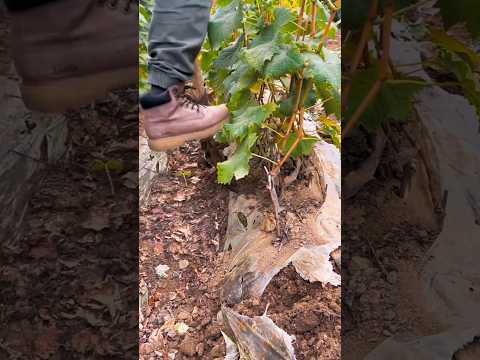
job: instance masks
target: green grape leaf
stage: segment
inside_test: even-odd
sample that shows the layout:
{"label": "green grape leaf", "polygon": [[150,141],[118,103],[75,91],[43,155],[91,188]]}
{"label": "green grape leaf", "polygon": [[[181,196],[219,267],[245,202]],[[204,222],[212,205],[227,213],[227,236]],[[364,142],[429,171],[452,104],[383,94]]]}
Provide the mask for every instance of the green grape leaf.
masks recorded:
{"label": "green grape leaf", "polygon": [[316,86],[320,88],[328,84],[339,91],[340,91],[341,83],[341,75],[340,58],[338,54],[332,51],[325,49],[324,52],[324,58],[316,54],[310,53],[304,53],[303,56],[306,66],[305,76],[308,78],[313,78]]}
{"label": "green grape leaf", "polygon": [[232,112],[248,106],[258,105],[257,104],[253,95],[249,89],[243,89],[245,90],[238,91],[233,94],[230,98],[228,102],[228,106],[230,110]]}
{"label": "green grape leaf", "polygon": [[222,69],[231,69],[234,65],[239,59],[239,57],[242,47],[243,42],[245,37],[243,33],[232,46],[228,47],[221,51],[214,63],[215,70]]}
{"label": "green grape leaf", "polygon": [[208,37],[213,48],[218,48],[226,40],[230,39],[234,31],[241,27],[243,19],[243,2],[240,0],[233,0],[227,5],[219,8],[211,19],[208,25]]}
{"label": "green grape leaf", "polygon": [[322,57],[316,54],[307,53],[303,55],[306,66],[305,76],[308,78],[313,78],[319,97],[323,100],[323,104],[327,114],[335,114],[336,118],[341,118],[341,94],[341,73],[340,58],[338,54],[325,48]]}
{"label": "green grape leaf", "polygon": [[265,120],[274,112],[277,106],[275,103],[271,103],[261,106],[251,106],[232,112],[232,121],[224,126],[224,129],[229,139],[242,139],[250,132],[260,127]]}
{"label": "green grape leaf", "polygon": [[240,63],[236,69],[225,79],[224,83],[224,87],[227,91],[230,96],[234,96],[236,92],[241,91],[248,89],[257,82],[257,75],[255,70],[245,63]]}
{"label": "green grape leaf", "polygon": [[229,71],[225,69],[220,69],[217,71],[208,73],[208,78],[209,84],[212,88],[217,94],[218,96],[223,95],[225,95],[226,92],[224,87],[224,83],[230,74],[230,71]]}
{"label": "green grape leaf", "polygon": [[[413,110],[414,95],[425,86],[412,82],[417,79],[404,77],[399,79],[401,82],[385,82],[382,86],[380,92],[364,113],[361,119],[361,123],[368,131],[375,131],[385,120],[391,120],[400,122],[408,120]],[[352,80],[352,86],[345,115],[345,119],[350,119],[351,117],[373,85],[377,78],[378,70],[378,65],[375,65],[370,68],[359,72]]]}
{"label": "green grape leaf", "polygon": [[318,98],[322,99],[324,109],[327,115],[331,115],[331,114],[335,115],[337,119],[341,119],[341,96],[340,92],[336,89],[330,86],[325,86],[321,88],[317,88]]}
{"label": "green grape leaf", "polygon": [[[294,103],[296,96],[296,91],[285,100],[281,101],[274,114],[275,116],[283,118],[291,116],[293,111]],[[317,95],[313,89],[311,89],[305,101],[304,106],[308,108],[316,104],[318,99]]]}
{"label": "green grape leaf", "polygon": [[251,149],[255,144],[257,140],[257,134],[249,134],[243,141],[236,150],[234,154],[226,161],[217,164],[217,181],[221,184],[229,184],[235,176],[236,181],[248,175],[249,171],[249,162],[252,156]]}
{"label": "green grape leaf", "polygon": [[257,37],[252,42],[249,48],[244,51],[243,55],[245,59],[252,67],[258,71],[260,71],[266,62],[272,59],[281,50],[280,43],[281,45],[282,30],[293,18],[293,16],[288,9],[282,8],[277,8],[275,11],[275,21],[270,25],[263,29]]}
{"label": "green grape leaf", "polygon": [[302,69],[304,65],[304,61],[299,51],[295,47],[289,46],[283,46],[280,50],[280,52],[273,57],[272,61],[267,64],[264,73],[267,78],[277,79],[287,74],[292,74]]}
{"label": "green grape leaf", "polygon": [[[291,156],[294,160],[295,159],[301,156],[306,156],[310,155],[312,151],[314,146],[320,139],[313,137],[306,137],[299,142],[296,148],[292,151]],[[287,140],[281,150],[283,154],[286,154],[294,144],[298,137],[298,132],[295,131],[290,134]]]}
{"label": "green grape leaf", "polygon": [[326,116],[320,116],[319,122],[319,126],[318,130],[321,134],[330,138],[333,143],[337,148],[341,149],[341,123],[336,120],[330,118]]}
{"label": "green grape leaf", "polygon": [[465,44],[462,42],[452,37],[445,32],[441,30],[437,29],[432,29],[430,32],[430,37],[432,41],[444,49],[450,52],[456,53],[460,55],[466,59],[469,63],[471,67],[476,68],[480,65],[480,55],[476,53]]}
{"label": "green grape leaf", "polygon": [[474,37],[480,37],[480,8],[478,0],[439,0],[438,5],[440,8],[441,14],[446,27],[448,28],[456,24],[465,22],[468,29]]}

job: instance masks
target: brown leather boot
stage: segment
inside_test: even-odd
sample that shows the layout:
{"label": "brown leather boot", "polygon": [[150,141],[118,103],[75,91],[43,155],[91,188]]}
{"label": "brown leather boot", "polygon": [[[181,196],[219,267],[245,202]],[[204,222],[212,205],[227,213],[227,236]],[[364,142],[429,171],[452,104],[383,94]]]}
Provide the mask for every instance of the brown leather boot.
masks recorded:
{"label": "brown leather boot", "polygon": [[212,136],[222,128],[223,124],[229,120],[229,112],[226,105],[212,106],[202,106],[182,95],[182,85],[177,85],[168,89],[170,97],[170,101],[164,104],[148,109],[142,109],[142,116],[146,134],[149,139],[149,145],[152,150],[157,151],[162,151],[175,148],[183,144],[188,141],[205,139]]}
{"label": "brown leather boot", "polygon": [[17,71],[22,79],[21,91],[26,106],[33,110],[49,112],[59,112],[85,104],[104,96],[111,90],[137,84],[138,78],[138,0],[59,0],[22,11],[12,12],[13,55]]}

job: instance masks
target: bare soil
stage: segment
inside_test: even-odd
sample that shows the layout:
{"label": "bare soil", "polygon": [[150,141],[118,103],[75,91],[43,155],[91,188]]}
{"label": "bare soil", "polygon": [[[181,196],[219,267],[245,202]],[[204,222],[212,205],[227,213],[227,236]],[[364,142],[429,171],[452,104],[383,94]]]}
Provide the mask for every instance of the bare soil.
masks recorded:
{"label": "bare soil", "polygon": [[[226,230],[229,189],[246,193],[252,192],[263,184],[263,180],[249,178],[229,187],[221,186],[216,183],[215,169],[209,166],[198,143],[191,143],[169,154],[169,173],[159,178],[152,188],[152,199],[148,207],[141,210],[140,247],[140,269],[141,287],[148,289],[149,299],[145,309],[145,318],[140,328],[141,359],[166,359],[176,353],[175,359],[224,359],[225,347],[221,333],[222,323],[219,313],[221,305],[220,292],[224,273],[223,254],[220,250]],[[340,359],[340,288],[312,284],[303,280],[290,265],[275,276],[260,299],[243,301],[232,308],[237,312],[250,316],[262,315],[268,307],[267,314],[276,324],[295,337],[295,347],[297,359]],[[186,323],[190,328],[183,336],[169,330],[170,323]],[[166,278],[160,278],[154,270],[159,265],[169,266]]]}
{"label": "bare soil", "polygon": [[[352,198],[342,202],[342,241],[342,284],[345,291],[342,297],[342,358],[349,360],[363,359],[366,355],[382,342],[393,335],[425,335],[434,333],[439,330],[421,304],[419,276],[421,272],[426,253],[438,233],[439,228],[421,220],[412,215],[415,211],[399,193],[406,176],[402,168],[398,166],[400,154],[410,153],[417,157],[416,151],[403,134],[403,125],[394,125],[389,134],[389,140],[374,178]],[[356,142],[356,153],[347,155],[344,164],[349,171],[372,151],[365,133],[359,131],[351,141]],[[441,224],[441,215],[432,215]],[[413,188],[417,183],[412,179]]]}
{"label": "bare soil", "polygon": [[[0,314],[0,359],[78,359],[85,358],[108,359],[116,358],[137,359],[137,319],[138,279],[136,275],[138,261],[135,238],[138,230],[137,215],[138,190],[123,176],[137,173],[138,163],[137,90],[131,89],[112,94],[109,98],[65,115],[69,130],[68,151],[62,161],[54,164],[45,162],[43,170],[36,177],[37,186],[31,196],[30,208],[25,216],[23,237],[0,245],[0,301],[2,310]],[[18,154],[26,161],[40,161],[27,154]],[[103,164],[109,161],[113,164],[108,175]]]}

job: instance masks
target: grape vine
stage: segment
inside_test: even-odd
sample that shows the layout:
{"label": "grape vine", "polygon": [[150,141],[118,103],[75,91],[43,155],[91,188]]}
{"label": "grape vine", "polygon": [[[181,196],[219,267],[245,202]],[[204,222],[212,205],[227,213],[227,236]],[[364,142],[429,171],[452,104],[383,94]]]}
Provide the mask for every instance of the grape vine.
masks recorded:
{"label": "grape vine", "polygon": [[[434,1],[416,0],[377,0],[365,1],[345,0],[343,16],[346,33],[343,44],[345,56],[342,63],[344,76],[343,80],[342,105],[344,112],[344,124],[342,132],[342,139],[350,136],[353,129],[360,125],[370,131],[375,131],[386,121],[406,121],[412,115],[414,95],[424,87],[432,84],[417,78],[403,75],[392,63],[390,58],[392,25],[396,19],[401,18],[411,10],[434,4],[436,9],[440,12],[443,22],[441,27],[427,26],[424,30],[428,39],[436,45],[436,54],[422,64],[426,68],[434,69],[438,73],[452,76],[456,81],[434,83],[440,86],[456,86],[476,109],[480,116],[480,90],[479,71],[480,57],[465,43],[457,39],[446,31],[453,26],[463,24],[473,38],[480,37],[480,10],[476,1],[466,0],[451,1],[445,0]],[[407,26],[409,20],[404,19]]]}
{"label": "grape vine", "polygon": [[340,0],[335,3],[310,0],[271,0],[265,1],[243,0],[219,0],[209,25],[208,40],[202,52],[202,69],[207,75],[208,84],[214,91],[218,102],[226,102],[233,117],[217,137],[217,141],[230,144],[232,149],[229,159],[217,165],[219,183],[228,184],[234,179],[240,179],[248,174],[252,157],[260,158],[271,165],[271,174],[275,177],[288,159],[308,155],[319,138],[304,131],[305,110],[319,103],[323,104],[322,127],[332,140],[339,146],[340,95],[341,77],[339,52],[327,48],[328,40],[336,38],[339,22]]}

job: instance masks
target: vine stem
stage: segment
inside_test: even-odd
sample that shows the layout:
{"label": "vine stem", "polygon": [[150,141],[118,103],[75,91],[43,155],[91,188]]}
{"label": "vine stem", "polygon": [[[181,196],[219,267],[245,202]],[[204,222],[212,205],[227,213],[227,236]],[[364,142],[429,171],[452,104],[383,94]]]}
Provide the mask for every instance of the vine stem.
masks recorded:
{"label": "vine stem", "polygon": [[390,61],[391,34],[394,5],[392,0],[389,0],[385,8],[385,19],[382,30],[382,56],[380,60],[380,67],[378,75],[378,78],[350,119],[346,125],[345,129],[342,132],[342,140],[347,137],[348,137],[351,132],[357,125],[361,117],[372,103],[380,92],[383,85],[391,76]]}
{"label": "vine stem", "polygon": [[331,12],[327,25],[325,28],[319,45],[318,51],[319,53],[325,44],[328,38],[328,33],[329,33],[335,17],[337,12],[335,10]]}
{"label": "vine stem", "polygon": [[297,32],[296,40],[298,41],[299,38],[305,30],[303,27],[303,19],[305,11],[306,1],[307,0],[302,0],[302,4],[298,18],[297,23],[297,27],[298,25],[299,29]]}
{"label": "vine stem", "polygon": [[[369,39],[370,39],[373,27],[373,22],[377,16],[379,0],[372,0],[370,6],[368,18],[366,23],[364,24],[359,42],[354,54],[350,68],[348,72],[347,77],[351,79],[356,72],[361,60],[365,46],[367,45]],[[342,92],[341,101],[342,111],[344,111],[346,107],[348,100],[351,87],[351,80],[345,86]]]}
{"label": "vine stem", "polygon": [[368,93],[356,110],[346,125],[344,129],[342,129],[342,140],[347,137],[356,125],[358,121],[363,114],[377,96],[381,89],[383,82],[379,80],[377,80],[369,91]]}
{"label": "vine stem", "polygon": [[312,5],[312,22],[311,26],[312,26],[311,32],[311,36],[314,37],[315,37],[316,33],[316,23],[317,11],[317,7],[316,0],[313,0]]}
{"label": "vine stem", "polygon": [[280,219],[280,207],[277,192],[276,194],[275,181],[274,176],[270,173],[269,173],[267,168],[265,167],[264,166],[265,173],[266,171],[268,181],[267,184],[267,189],[269,190],[274,210],[276,225],[276,229],[278,238],[281,238],[282,234],[281,224]]}
{"label": "vine stem", "polygon": [[285,142],[288,138],[293,127],[293,125],[295,121],[297,113],[300,103],[301,94],[303,89],[303,85],[304,81],[303,76],[303,71],[302,73],[302,77],[299,81],[297,87],[297,92],[294,105],[293,112],[289,121],[288,127],[284,137]]}
{"label": "vine stem", "polygon": [[299,125],[298,134],[297,138],[290,148],[287,153],[274,168],[271,173],[272,177],[276,177],[279,173],[281,168],[290,157],[293,152],[297,147],[304,137],[304,132],[303,128],[304,122],[304,108],[302,107],[299,111],[300,124]]}

